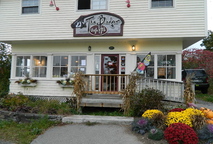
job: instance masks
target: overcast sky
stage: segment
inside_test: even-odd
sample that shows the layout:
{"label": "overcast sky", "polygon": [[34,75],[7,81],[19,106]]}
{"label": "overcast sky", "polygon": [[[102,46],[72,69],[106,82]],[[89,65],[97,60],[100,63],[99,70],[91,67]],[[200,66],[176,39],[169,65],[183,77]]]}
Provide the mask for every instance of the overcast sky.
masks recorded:
{"label": "overcast sky", "polygon": [[[213,31],[213,0],[207,0],[207,12],[208,22],[207,20],[208,24],[208,30],[209,30]],[[200,46],[200,45],[202,42],[202,40],[188,47],[189,48],[205,48]]]}

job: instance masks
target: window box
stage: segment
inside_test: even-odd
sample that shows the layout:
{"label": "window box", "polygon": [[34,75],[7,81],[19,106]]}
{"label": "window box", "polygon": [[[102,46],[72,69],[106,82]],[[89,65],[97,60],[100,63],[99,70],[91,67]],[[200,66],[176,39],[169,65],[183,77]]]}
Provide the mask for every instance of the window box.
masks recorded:
{"label": "window box", "polygon": [[20,84],[20,86],[25,87],[33,87],[37,86],[37,83],[31,83],[29,84]]}
{"label": "window box", "polygon": [[59,83],[60,87],[65,88],[73,88],[75,86],[73,85],[64,85],[60,84]]}

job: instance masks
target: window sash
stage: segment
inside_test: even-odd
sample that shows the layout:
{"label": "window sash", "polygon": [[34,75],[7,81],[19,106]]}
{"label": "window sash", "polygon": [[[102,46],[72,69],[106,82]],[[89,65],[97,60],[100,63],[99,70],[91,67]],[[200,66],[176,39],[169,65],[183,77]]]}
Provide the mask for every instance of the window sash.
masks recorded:
{"label": "window sash", "polygon": [[33,56],[33,60],[32,71],[33,69],[32,73],[32,77],[46,77],[47,75],[47,56]]}
{"label": "window sash", "polygon": [[30,72],[30,67],[31,61],[30,56],[17,56],[16,61],[16,76],[18,77],[22,77],[29,76]]}
{"label": "window sash", "polygon": [[87,0],[85,3],[85,0],[78,0],[78,10],[100,10],[107,9],[107,0]]}
{"label": "window sash", "polygon": [[38,13],[39,11],[39,0],[22,0],[22,14],[34,13]]}
{"label": "window sash", "polygon": [[157,7],[173,7],[173,0],[152,0],[152,7],[156,8]]}

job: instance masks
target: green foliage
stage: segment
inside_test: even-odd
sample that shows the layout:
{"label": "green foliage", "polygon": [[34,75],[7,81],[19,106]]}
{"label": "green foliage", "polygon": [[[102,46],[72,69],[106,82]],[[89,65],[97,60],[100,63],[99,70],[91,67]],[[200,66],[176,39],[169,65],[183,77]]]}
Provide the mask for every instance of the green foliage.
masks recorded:
{"label": "green foliage", "polygon": [[33,113],[52,114],[57,114],[61,115],[72,114],[76,111],[76,107],[73,107],[73,106],[77,105],[70,102],[64,102],[60,103],[59,101],[55,100],[49,100],[37,99],[30,97],[30,98],[23,95],[23,94],[20,93],[16,95],[15,94],[11,95],[7,95],[6,97],[1,99],[0,104],[1,102],[1,108],[6,109],[4,110],[15,111]]}
{"label": "green foliage", "polygon": [[191,50],[184,50],[182,54],[182,65],[183,69],[191,69],[200,68],[205,69],[205,70],[209,76],[210,80],[211,79],[213,78],[213,64],[212,66],[213,60],[213,52],[207,50],[199,49],[193,49]]}
{"label": "green foliage", "polygon": [[204,94],[196,92],[196,98],[200,99],[204,101],[211,102],[213,103],[213,94]]}
{"label": "green foliage", "polygon": [[41,134],[47,129],[52,126],[59,124],[59,122],[50,121],[47,117],[44,117],[38,120],[35,120],[29,123],[18,123],[11,121],[4,121],[0,120],[0,139],[3,140],[10,141],[17,144],[28,144],[39,135]]}
{"label": "green foliage", "polygon": [[133,116],[141,116],[146,110],[151,109],[159,109],[159,110],[163,109],[163,105],[162,100],[163,100],[165,96],[161,91],[151,88],[147,88],[145,89],[144,89],[140,92],[139,93],[134,95],[131,97],[130,98],[130,115]]}
{"label": "green foliage", "polygon": [[211,50],[212,52],[213,48],[213,32],[211,31],[208,32],[208,37],[204,38],[202,43],[201,46],[205,46],[207,50]]}
{"label": "green foliage", "polygon": [[9,90],[9,86],[10,82],[9,80],[10,76],[11,62],[11,54],[9,50],[8,49],[8,45],[4,43],[1,43],[0,41],[0,97],[3,97],[8,94]]}
{"label": "green foliage", "polygon": [[16,95],[12,94],[13,95],[7,95],[5,98],[1,99],[1,103],[2,107],[8,110],[15,111],[25,106],[26,104],[29,100],[27,97],[20,93]]}
{"label": "green foliage", "polygon": [[210,124],[203,126],[202,129],[198,130],[197,132],[199,139],[203,140],[207,140],[208,142],[206,143],[211,144],[213,141],[213,125],[211,124]]}
{"label": "green foliage", "polygon": [[144,134],[153,128],[154,128],[154,127],[149,119],[145,118],[142,117],[142,118],[134,120],[131,125],[132,125],[132,131],[136,132],[143,135]]}
{"label": "green foliage", "polygon": [[158,141],[164,138],[164,134],[162,130],[158,129],[152,129],[149,131],[148,138],[150,139]]}

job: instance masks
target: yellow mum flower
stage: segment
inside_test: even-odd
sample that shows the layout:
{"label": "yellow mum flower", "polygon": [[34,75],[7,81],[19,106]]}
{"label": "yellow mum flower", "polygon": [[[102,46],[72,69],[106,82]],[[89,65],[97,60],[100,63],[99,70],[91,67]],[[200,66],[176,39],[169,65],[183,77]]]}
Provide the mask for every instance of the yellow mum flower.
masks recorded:
{"label": "yellow mum flower", "polygon": [[153,115],[159,113],[163,115],[163,113],[159,110],[151,109],[153,110],[146,110],[142,115],[142,117],[150,119],[152,119]]}

